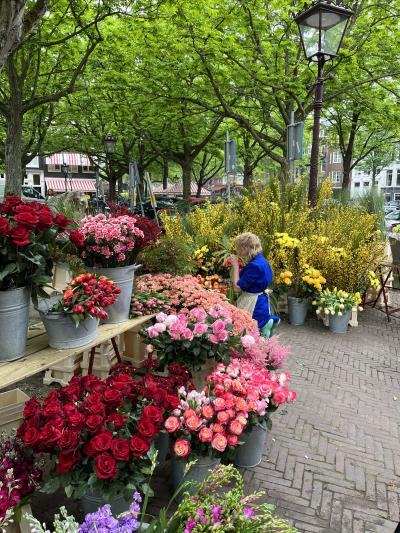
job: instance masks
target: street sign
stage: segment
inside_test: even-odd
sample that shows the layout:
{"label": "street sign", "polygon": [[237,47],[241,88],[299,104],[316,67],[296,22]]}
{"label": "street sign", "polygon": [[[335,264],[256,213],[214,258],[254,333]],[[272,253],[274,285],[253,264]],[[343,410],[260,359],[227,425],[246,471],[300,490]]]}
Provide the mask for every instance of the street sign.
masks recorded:
{"label": "street sign", "polygon": [[287,132],[287,152],[289,160],[302,160],[303,147],[304,127],[304,122],[296,122],[288,125]]}

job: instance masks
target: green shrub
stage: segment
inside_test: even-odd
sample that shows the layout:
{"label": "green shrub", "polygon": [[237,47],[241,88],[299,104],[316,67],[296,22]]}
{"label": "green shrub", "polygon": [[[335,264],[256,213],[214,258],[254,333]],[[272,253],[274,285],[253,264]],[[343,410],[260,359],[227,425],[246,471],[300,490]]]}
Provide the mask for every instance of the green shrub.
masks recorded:
{"label": "green shrub", "polygon": [[162,236],[158,242],[153,246],[147,248],[140,253],[137,259],[137,263],[143,264],[142,273],[166,273],[174,275],[180,275],[193,274],[196,270],[196,266],[191,259],[193,251],[192,247],[187,243],[175,237]]}

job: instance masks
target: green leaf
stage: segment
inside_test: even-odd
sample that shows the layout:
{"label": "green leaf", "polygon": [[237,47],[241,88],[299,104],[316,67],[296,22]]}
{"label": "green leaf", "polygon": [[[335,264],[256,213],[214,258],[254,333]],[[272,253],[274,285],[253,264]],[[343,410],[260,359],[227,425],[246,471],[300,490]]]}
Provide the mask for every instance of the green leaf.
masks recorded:
{"label": "green leaf", "polygon": [[17,264],[15,263],[8,263],[0,272],[0,281],[1,281],[7,276],[11,274],[13,274],[18,271]]}
{"label": "green leaf", "polygon": [[57,491],[60,487],[60,478],[57,476],[55,476],[51,478],[42,486],[42,491],[48,494],[51,494]]}

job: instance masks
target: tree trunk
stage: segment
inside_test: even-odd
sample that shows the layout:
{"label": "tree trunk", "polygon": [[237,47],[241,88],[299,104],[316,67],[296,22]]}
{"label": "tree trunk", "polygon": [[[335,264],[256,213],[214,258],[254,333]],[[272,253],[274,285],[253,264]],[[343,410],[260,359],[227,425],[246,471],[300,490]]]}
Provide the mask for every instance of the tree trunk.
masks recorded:
{"label": "tree trunk", "polygon": [[182,173],[183,195],[183,199],[188,202],[191,196],[191,181],[192,173],[193,159],[187,159],[181,164],[182,169]]}
{"label": "tree trunk", "polygon": [[168,159],[163,159],[163,175],[162,173],[163,179],[163,190],[166,190],[168,187],[169,169]]}
{"label": "tree trunk", "polygon": [[353,157],[355,139],[357,131],[357,125],[359,121],[360,113],[358,112],[353,112],[350,132],[346,150],[345,154],[342,154],[343,160],[343,176],[342,189],[345,190],[349,189],[350,185],[350,180],[351,168]]}
{"label": "tree trunk", "polygon": [[348,190],[350,186],[351,162],[350,163],[345,163],[345,160],[343,160],[343,176],[342,189],[344,190]]}
{"label": "tree trunk", "polygon": [[23,179],[22,158],[22,133],[23,125],[22,92],[21,81],[18,76],[12,56],[7,59],[7,66],[10,90],[10,99],[8,108],[7,123],[7,130],[5,148],[5,157],[6,179],[5,195],[14,195],[21,196],[21,188]]}
{"label": "tree trunk", "polygon": [[8,57],[13,51],[20,41],[23,29],[23,25],[26,0],[0,0],[0,70],[5,63]]}
{"label": "tree trunk", "polygon": [[248,189],[252,186],[254,177],[253,176],[253,169],[251,164],[249,160],[245,158],[244,160],[243,175],[243,184],[244,188]]}
{"label": "tree trunk", "polygon": [[109,178],[109,200],[114,201],[115,201],[116,195],[116,183],[117,181],[114,175],[110,175]]}

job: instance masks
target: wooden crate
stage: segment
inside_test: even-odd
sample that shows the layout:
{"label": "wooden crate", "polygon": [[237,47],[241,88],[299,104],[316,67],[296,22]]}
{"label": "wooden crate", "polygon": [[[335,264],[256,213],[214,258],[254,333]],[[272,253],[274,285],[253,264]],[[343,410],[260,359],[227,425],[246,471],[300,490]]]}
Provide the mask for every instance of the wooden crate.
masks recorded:
{"label": "wooden crate", "polygon": [[143,339],[140,334],[136,331],[131,330],[125,332],[125,340],[124,345],[123,359],[129,362],[136,367],[142,367],[145,359],[147,358],[146,345]]}
{"label": "wooden crate", "polygon": [[6,392],[0,393],[0,432],[4,432],[10,434],[13,429],[17,429],[21,422],[22,422],[24,405],[30,399],[24,392],[17,388]]}
{"label": "wooden crate", "polygon": [[43,379],[43,384],[48,385],[52,383],[58,383],[62,386],[66,386],[75,374],[76,375],[81,372],[81,364],[83,357],[83,353],[79,354],[73,355],[64,361],[53,366],[46,370],[45,375]]}

